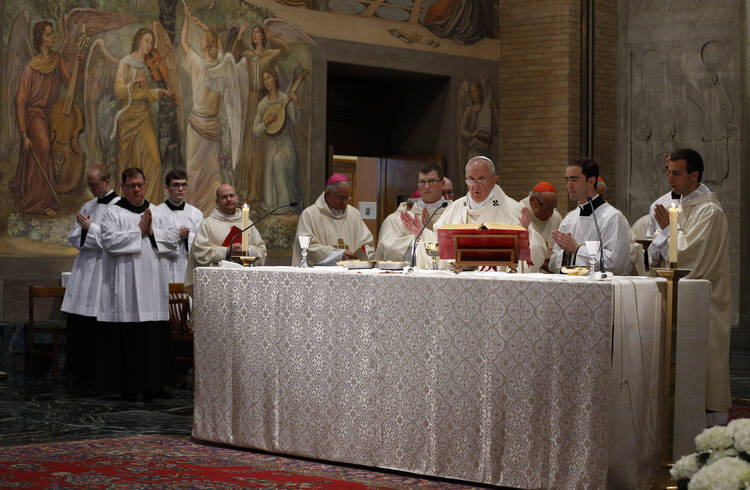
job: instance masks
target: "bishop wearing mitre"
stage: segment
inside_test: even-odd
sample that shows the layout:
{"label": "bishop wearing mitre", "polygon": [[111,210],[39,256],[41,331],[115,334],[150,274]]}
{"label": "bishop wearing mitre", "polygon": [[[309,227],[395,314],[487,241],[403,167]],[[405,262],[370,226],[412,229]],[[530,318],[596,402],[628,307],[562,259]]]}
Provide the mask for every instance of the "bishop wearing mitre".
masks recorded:
{"label": "bishop wearing mitre", "polygon": [[418,196],[409,202],[401,203],[397,209],[386,218],[381,226],[375,257],[376,260],[405,261],[411,260],[411,247],[415,236],[407,229],[401,216],[403,212],[415,217],[435,215],[432,219],[436,220],[444,210],[443,203],[446,202],[442,194],[442,188],[444,177],[440,166],[431,164],[419,170],[417,184],[419,189],[417,192]]}
{"label": "bishop wearing mitre", "polygon": [[[520,203],[507,196],[497,184],[498,178],[493,161],[484,156],[475,156],[468,161],[465,171],[465,178],[469,191],[467,195],[454,201],[448,207],[434,225],[434,229],[450,224],[485,223],[498,223],[510,225],[522,224],[528,228],[528,216],[525,223],[521,220],[523,207]],[[540,234],[532,229],[528,229],[531,258],[531,264],[520,264],[520,270],[527,272],[536,272],[544,262],[546,254],[546,248],[544,240]],[[418,248],[417,263],[419,267],[427,268],[429,258],[422,249]],[[429,223],[422,236],[423,241],[437,241],[437,233],[429,228]],[[415,227],[413,223],[405,223],[412,232],[417,233],[421,226]]]}
{"label": "bishop wearing mitre", "polygon": [[373,254],[373,236],[362,219],[359,211],[347,203],[351,200],[352,192],[351,183],[345,175],[336,173],[329,178],[324,192],[318,197],[314,204],[304,209],[299,218],[293,249],[292,266],[301,264],[301,251],[298,237],[302,235],[311,236],[307,259],[309,264],[321,266],[331,266],[342,260],[369,259]]}
{"label": "bishop wearing mitre", "polygon": [[199,225],[189,253],[184,283],[186,292],[192,294],[194,279],[193,272],[195,267],[206,267],[224,260],[228,260],[233,255],[240,255],[244,253],[256,257],[255,265],[264,265],[267,254],[266,244],[255,226],[246,231],[248,239],[246,252],[242,250],[242,243],[225,243],[231,238],[233,226],[238,231],[242,229],[242,211],[238,208],[239,198],[234,188],[228,184],[221,184],[216,191],[216,201],[217,207]]}

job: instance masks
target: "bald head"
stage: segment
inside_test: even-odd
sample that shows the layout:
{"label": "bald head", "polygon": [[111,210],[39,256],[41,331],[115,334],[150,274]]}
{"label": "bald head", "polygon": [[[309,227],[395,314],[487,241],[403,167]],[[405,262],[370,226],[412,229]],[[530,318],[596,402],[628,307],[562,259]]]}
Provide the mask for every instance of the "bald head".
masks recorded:
{"label": "bald head", "polygon": [[216,191],[216,204],[220,211],[226,214],[231,215],[235,214],[239,203],[239,199],[233,186],[226,184],[221,184]]}

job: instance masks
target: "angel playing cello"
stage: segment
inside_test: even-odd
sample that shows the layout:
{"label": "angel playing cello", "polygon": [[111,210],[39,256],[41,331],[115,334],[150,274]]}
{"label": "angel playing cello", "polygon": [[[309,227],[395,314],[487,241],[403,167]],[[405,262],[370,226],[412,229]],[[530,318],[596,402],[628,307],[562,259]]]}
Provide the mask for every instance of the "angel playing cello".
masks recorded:
{"label": "angel playing cello", "polygon": [[[74,8],[65,15],[64,24],[65,35],[58,52],[54,52],[55,31],[51,23],[42,21],[36,23],[29,40],[30,16],[26,11],[21,11],[14,20],[9,38],[8,58],[3,75],[7,100],[14,100],[16,104],[9,104],[8,110],[3,116],[7,118],[0,139],[0,148],[21,146],[17,170],[10,187],[18,210],[24,213],[54,215],[60,203],[56,193],[78,190],[82,177],[81,168],[70,168],[68,160],[57,158],[53,145],[60,136],[51,125],[50,116],[60,97],[60,84],[67,85],[71,78],[69,67],[83,58],[80,42],[82,36],[92,36],[105,31],[119,28],[133,22],[135,18],[127,15],[86,8]],[[65,143],[78,149],[78,134],[74,133],[72,140]]]}

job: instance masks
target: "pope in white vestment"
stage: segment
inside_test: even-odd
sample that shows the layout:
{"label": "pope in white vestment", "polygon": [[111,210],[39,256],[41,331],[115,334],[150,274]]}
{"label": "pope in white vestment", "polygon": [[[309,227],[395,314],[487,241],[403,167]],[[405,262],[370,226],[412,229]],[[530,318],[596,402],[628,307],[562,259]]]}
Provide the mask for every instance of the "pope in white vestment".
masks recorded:
{"label": "pope in white vestment", "polygon": [[292,265],[297,267],[301,262],[301,251],[298,238],[301,234],[312,236],[308,250],[307,261],[310,265],[320,265],[331,266],[343,259],[367,259],[373,256],[373,236],[362,219],[359,210],[347,204],[351,197],[351,187],[346,177],[340,174],[334,174],[328,181],[325,191],[319,196],[314,204],[303,210],[299,219],[294,242]]}
{"label": "pope in white vestment", "polygon": [[[487,199],[479,204],[475,203],[470,195],[464,196],[453,202],[442,214],[435,224],[435,229],[448,224],[487,223],[491,222],[518,226],[523,206],[518,202],[506,195],[499,186],[494,185]],[[546,254],[546,246],[542,237],[536,230],[529,229],[529,240],[532,264],[525,268],[524,272],[537,272],[544,262]],[[417,266],[424,268],[429,268],[428,256],[419,250]],[[437,231],[424,230],[423,241],[437,241]]]}
{"label": "pope in white vestment", "polygon": [[[729,361],[731,316],[731,300],[728,223],[717,195],[698,182],[702,173],[702,158],[699,171],[688,172],[685,159],[692,159],[698,153],[691,150],[679,150],[673,154],[667,166],[675,175],[668,175],[673,189],[681,195],[681,210],[678,216],[677,253],[677,263],[680,268],[690,268],[687,278],[710,280],[712,286],[706,385],[706,409],[725,413],[731,405]],[[670,230],[668,214],[665,206],[661,208],[664,227],[660,226],[649,249],[652,264],[669,262],[669,240]]]}

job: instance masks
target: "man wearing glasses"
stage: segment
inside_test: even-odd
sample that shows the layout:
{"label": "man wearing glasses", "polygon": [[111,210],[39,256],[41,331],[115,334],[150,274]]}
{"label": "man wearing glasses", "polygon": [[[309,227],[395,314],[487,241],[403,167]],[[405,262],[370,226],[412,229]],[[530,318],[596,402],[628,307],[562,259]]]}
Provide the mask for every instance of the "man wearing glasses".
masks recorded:
{"label": "man wearing glasses", "polygon": [[298,236],[307,235],[312,237],[308,249],[307,261],[312,265],[325,266],[334,266],[338,261],[359,259],[366,260],[372,257],[373,237],[361,217],[360,211],[348,204],[351,200],[352,188],[348,178],[344,174],[335,173],[328,180],[324,192],[319,196],[314,204],[306,208],[301,214],[299,219],[293,247],[292,266],[301,264],[301,252]]}
{"label": "man wearing glasses", "polygon": [[419,170],[417,183],[420,195],[409,210],[406,202],[400,204],[396,211],[389,215],[383,222],[380,233],[375,256],[375,260],[411,261],[411,245],[415,236],[406,228],[405,222],[421,217],[426,221],[433,212],[438,210],[432,220],[437,220],[445,209],[441,207],[445,200],[442,194],[442,189],[444,178],[442,170],[438,165],[432,164]]}
{"label": "man wearing glasses", "polygon": [[101,239],[103,251],[100,307],[97,318],[102,327],[97,337],[98,363],[95,375],[97,388],[103,391],[120,391],[125,399],[134,400],[141,392],[145,401],[164,395],[164,386],[173,378],[169,318],[167,265],[164,256],[176,254],[180,243],[179,234],[173,214],[166,212],[145,200],[146,182],[142,169],[130,167],[122,172],[122,199],[107,207],[101,221]]}
{"label": "man wearing glasses", "polygon": [[[465,181],[468,188],[467,195],[452,202],[434,225],[428,224],[428,229],[424,231],[423,241],[437,241],[437,233],[432,230],[448,224],[485,223],[493,222],[514,225],[520,224],[523,206],[518,202],[507,196],[497,184],[498,179],[494,163],[488,158],[484,156],[474,156],[467,162],[465,172]],[[531,272],[537,272],[544,261],[546,248],[543,239],[539,233],[529,228],[529,238],[532,264],[522,264],[520,270]],[[425,220],[421,219],[416,222],[408,223],[408,229],[416,234]],[[418,264],[425,264],[426,256],[418,255]]]}
{"label": "man wearing glasses", "polygon": [[180,245],[176,255],[167,258],[169,283],[184,283],[185,273],[189,252],[195,237],[195,233],[203,218],[202,212],[197,208],[185,202],[186,193],[188,187],[187,174],[182,169],[171,169],[165,177],[165,189],[168,196],[164,203],[157,206],[166,213],[172,212],[179,230]]}

